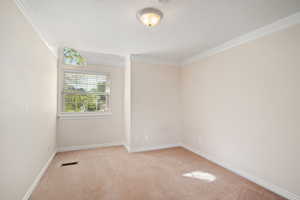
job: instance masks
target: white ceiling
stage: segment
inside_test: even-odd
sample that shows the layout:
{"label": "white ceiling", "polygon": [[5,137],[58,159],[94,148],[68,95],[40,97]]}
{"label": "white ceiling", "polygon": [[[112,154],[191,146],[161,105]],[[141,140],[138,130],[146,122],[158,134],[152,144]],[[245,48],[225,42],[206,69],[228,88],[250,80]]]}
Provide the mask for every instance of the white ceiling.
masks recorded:
{"label": "white ceiling", "polygon": [[[155,56],[161,59],[177,61],[180,62],[194,55],[205,51],[241,35],[266,25],[300,11],[300,0],[167,0],[167,3],[161,3],[157,0],[60,0],[22,0],[26,10],[32,21],[38,28],[45,38],[54,47],[67,46],[87,51],[103,53],[123,55],[134,54],[143,54]],[[148,6],[157,7],[164,13],[164,18],[158,27],[148,28],[141,24],[136,18],[136,13],[138,10]]]}

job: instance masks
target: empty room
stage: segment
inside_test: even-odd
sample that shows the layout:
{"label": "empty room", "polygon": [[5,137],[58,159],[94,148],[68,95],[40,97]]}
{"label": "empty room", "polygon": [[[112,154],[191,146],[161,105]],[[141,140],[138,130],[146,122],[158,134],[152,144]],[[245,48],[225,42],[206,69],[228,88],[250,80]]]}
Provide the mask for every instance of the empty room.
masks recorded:
{"label": "empty room", "polygon": [[0,0],[0,83],[1,87],[0,136],[0,200],[300,200],[300,10],[300,0],[74,0]]}

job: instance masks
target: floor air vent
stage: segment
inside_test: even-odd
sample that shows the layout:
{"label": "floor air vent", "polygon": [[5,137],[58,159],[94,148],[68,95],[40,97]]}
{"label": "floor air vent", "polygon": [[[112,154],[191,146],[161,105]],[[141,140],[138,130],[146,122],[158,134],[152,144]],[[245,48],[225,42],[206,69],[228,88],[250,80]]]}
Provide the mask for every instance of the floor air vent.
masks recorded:
{"label": "floor air vent", "polygon": [[77,165],[79,163],[77,162],[70,162],[66,163],[63,163],[61,166],[61,167],[73,165]]}

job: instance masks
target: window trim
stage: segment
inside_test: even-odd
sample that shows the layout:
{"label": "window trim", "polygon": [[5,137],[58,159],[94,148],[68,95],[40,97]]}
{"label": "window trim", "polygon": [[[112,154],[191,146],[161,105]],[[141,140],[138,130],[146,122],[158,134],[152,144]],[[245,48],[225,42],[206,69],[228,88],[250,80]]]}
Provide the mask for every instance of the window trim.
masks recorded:
{"label": "window trim", "polygon": [[60,119],[89,119],[93,118],[91,119],[98,118],[104,118],[108,116],[111,116],[112,114],[112,112],[105,112],[89,113],[74,113],[66,112],[62,112],[56,116]]}
{"label": "window trim", "polygon": [[[58,71],[59,75],[58,82],[58,111],[57,118],[62,119],[80,119],[85,118],[83,119],[98,118],[103,118],[112,115],[112,78],[111,73],[107,72],[101,71],[90,70],[88,66],[73,66],[62,64],[60,62],[60,68]],[[77,73],[103,75],[107,76],[109,81],[110,89],[109,110],[105,112],[63,112],[63,99],[64,79],[64,73],[66,72],[70,72]]]}

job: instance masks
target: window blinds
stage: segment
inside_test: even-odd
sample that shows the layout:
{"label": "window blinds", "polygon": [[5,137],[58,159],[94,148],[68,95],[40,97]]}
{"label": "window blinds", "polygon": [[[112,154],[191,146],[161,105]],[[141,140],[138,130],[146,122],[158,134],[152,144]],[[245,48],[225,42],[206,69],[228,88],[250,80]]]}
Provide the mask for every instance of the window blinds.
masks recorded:
{"label": "window blinds", "polygon": [[63,99],[64,104],[63,111],[66,112],[105,112],[109,110],[110,85],[109,76],[104,74],[76,72],[70,71],[65,71],[64,74]]}

